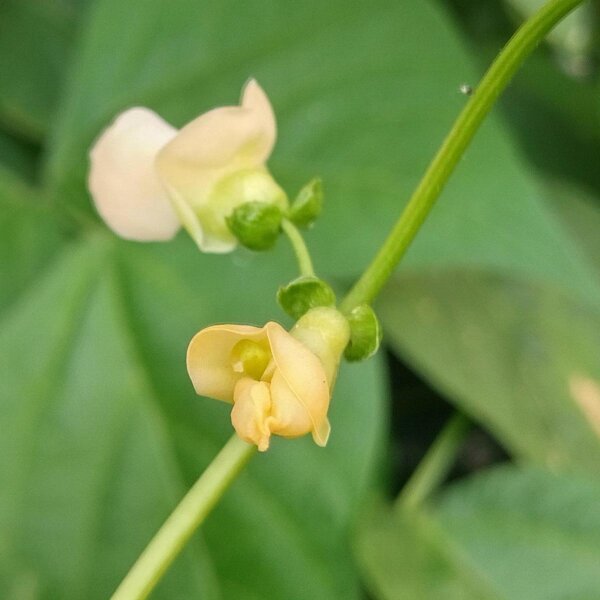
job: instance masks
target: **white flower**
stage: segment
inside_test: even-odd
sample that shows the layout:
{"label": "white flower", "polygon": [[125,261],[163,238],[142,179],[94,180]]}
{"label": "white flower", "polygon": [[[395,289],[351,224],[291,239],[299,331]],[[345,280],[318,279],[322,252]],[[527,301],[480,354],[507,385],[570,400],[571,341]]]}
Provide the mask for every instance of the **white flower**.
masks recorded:
{"label": "white flower", "polygon": [[90,152],[91,166],[89,177],[89,188],[99,213],[111,229],[124,238],[142,241],[158,241],[171,239],[182,223],[202,251],[209,252],[229,252],[236,246],[236,240],[226,225],[225,218],[240,204],[251,201],[275,203],[284,208],[288,205],[286,195],[273,179],[265,166],[276,140],[276,126],[273,111],[267,96],[255,80],[250,80],[243,89],[241,105],[216,108],[201,115],[178,131],[147,108],[132,108],[119,115],[115,121],[98,139]]}

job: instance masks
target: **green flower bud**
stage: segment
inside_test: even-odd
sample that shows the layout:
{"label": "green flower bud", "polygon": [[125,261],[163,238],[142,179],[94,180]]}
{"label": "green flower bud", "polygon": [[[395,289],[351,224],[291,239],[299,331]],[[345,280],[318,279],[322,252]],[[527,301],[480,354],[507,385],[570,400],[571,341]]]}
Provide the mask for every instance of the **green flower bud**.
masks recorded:
{"label": "green flower bud", "polygon": [[368,305],[364,304],[353,309],[350,313],[346,315],[350,328],[350,341],[345,350],[344,355],[347,360],[353,362],[365,360],[375,354],[379,347],[382,336],[382,333],[379,321],[373,309]]}
{"label": "green flower bud", "polygon": [[281,222],[283,217],[281,209],[275,204],[254,201],[242,204],[235,208],[229,217],[225,217],[228,227],[242,245],[252,250],[269,250],[275,243],[280,231]]}
{"label": "green flower bud", "polygon": [[311,309],[318,307],[330,307],[335,306],[336,298],[332,288],[325,282],[317,277],[309,276],[301,276],[288,284],[279,288],[277,295],[277,301],[286,313],[295,319],[298,319]]}
{"label": "green flower bud", "polygon": [[323,198],[322,183],[319,178],[315,178],[302,188],[293,202],[289,211],[289,219],[298,226],[305,228],[311,226],[320,214],[323,206]]}

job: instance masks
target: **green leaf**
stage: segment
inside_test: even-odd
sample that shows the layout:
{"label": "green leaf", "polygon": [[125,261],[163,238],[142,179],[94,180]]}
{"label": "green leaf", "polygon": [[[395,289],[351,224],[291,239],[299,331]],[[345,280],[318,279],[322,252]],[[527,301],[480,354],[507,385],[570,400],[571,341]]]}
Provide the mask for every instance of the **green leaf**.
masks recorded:
{"label": "green leaf", "polygon": [[[46,275],[31,288],[25,300],[5,317],[0,328],[0,354],[7,357],[0,379],[0,454],[8,459],[0,463],[0,551],[11,568],[0,589],[16,590],[30,582],[39,598],[107,598],[176,502],[207,465],[230,434],[229,405],[195,396],[185,370],[185,348],[194,331],[217,320],[260,322],[275,314],[275,300],[264,303],[264,292],[273,290],[282,270],[276,259],[243,255],[235,263],[228,257],[200,256],[187,238],[165,245],[134,245],[97,235],[67,247]],[[330,415],[333,428],[330,444],[324,451],[305,439],[292,442],[277,439],[268,454],[258,456],[225,497],[156,591],[156,598],[314,599],[359,598],[359,588],[347,542],[348,524],[365,492],[380,444],[383,390],[380,364],[374,360],[359,368],[347,368],[341,373]],[[246,282],[243,295],[235,286],[240,280]]]}
{"label": "green leaf", "polygon": [[594,264],[598,278],[600,278],[600,263],[597,259],[600,254],[600,192],[593,193],[580,186],[573,185],[561,180],[550,180],[547,184],[547,194],[553,201],[561,218],[571,233],[577,240],[579,246]]}
{"label": "green leaf", "polygon": [[598,108],[599,91],[589,82],[574,80],[563,73],[551,56],[537,52],[523,67],[501,103],[512,131],[527,161],[541,171],[534,175],[543,175],[545,179],[540,181],[545,198],[551,190],[547,189],[559,178],[591,189],[600,190],[600,176],[595,159],[600,149],[600,112]]}
{"label": "green leaf", "polygon": [[590,600],[596,597],[600,584],[598,561],[600,554],[600,519],[597,508],[600,497],[600,483],[595,479],[552,474],[541,469],[506,467],[496,468],[453,485],[441,493],[432,509],[409,512],[381,508],[362,523],[356,547],[366,581],[377,600],[403,600],[407,598],[472,600]]}
{"label": "green leaf", "polygon": [[17,139],[3,131],[0,131],[0,171],[4,173],[8,170],[8,177],[12,174],[27,181],[31,181],[34,179],[37,166],[36,161],[37,157],[34,149],[29,145],[22,141]]}
{"label": "green leaf", "polygon": [[[117,0],[100,0],[94,7],[78,53],[79,59],[49,157],[46,175],[57,200],[88,207],[88,200],[82,193],[88,147],[119,110],[140,103],[157,110],[178,127],[214,105],[232,104],[245,78],[255,75],[271,96],[279,122],[279,142],[271,161],[274,174],[290,189],[296,189],[316,172],[322,176],[330,201],[308,242],[320,258],[319,270],[346,276],[356,273],[374,253],[466,99],[459,92],[460,83],[475,83],[475,73],[446,15],[432,2],[387,2],[349,5],[341,0],[323,3],[311,0],[289,6],[274,1],[221,2],[218,9],[189,0],[178,0],[176,10],[165,11],[162,1],[144,0],[134,5]],[[587,298],[600,298],[599,286],[590,276],[590,267],[541,200],[526,165],[520,162],[500,123],[493,116],[482,129],[407,259],[411,265],[477,265],[546,280]],[[340,232],[332,245],[331,231]]]}
{"label": "green leaf", "polygon": [[15,301],[28,285],[40,275],[53,257],[61,242],[61,236],[55,216],[36,192],[24,183],[14,174],[0,165],[0,313]]}
{"label": "green leaf", "polygon": [[600,553],[600,515],[597,509],[600,499],[600,483],[596,480],[554,475],[543,471],[502,467],[457,484],[441,497],[436,516],[442,529],[464,553],[466,562],[473,568],[485,573],[503,598],[514,600],[590,600],[596,597],[600,588],[600,571],[597,566]]}
{"label": "green leaf", "polygon": [[0,122],[12,131],[26,138],[37,141],[47,132],[57,104],[58,97],[65,74],[65,68],[69,60],[79,2],[72,0],[55,0],[51,2],[41,2],[37,0],[4,0],[0,8],[0,79],[3,83],[0,99]]}
{"label": "green leaf", "polygon": [[582,380],[600,381],[600,312],[575,301],[553,289],[491,274],[458,271],[448,273],[408,276],[399,279],[382,301],[378,309],[388,342],[422,372],[453,401],[485,425],[511,452],[542,464],[564,469],[586,469],[597,473],[600,468],[600,441],[597,434],[598,420],[596,408],[574,391]]}
{"label": "green leaf", "polygon": [[356,549],[369,590],[377,600],[425,599],[430,600],[495,600],[499,598],[485,580],[485,576],[466,564],[455,547],[442,535],[428,517],[424,514],[395,511],[382,505],[377,507],[361,524],[356,545]]}

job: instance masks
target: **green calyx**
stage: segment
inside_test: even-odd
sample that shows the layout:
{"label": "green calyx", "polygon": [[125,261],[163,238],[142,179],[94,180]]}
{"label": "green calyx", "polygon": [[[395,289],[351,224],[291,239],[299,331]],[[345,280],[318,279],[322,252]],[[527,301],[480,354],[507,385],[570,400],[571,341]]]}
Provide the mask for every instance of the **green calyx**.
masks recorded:
{"label": "green calyx", "polygon": [[288,217],[297,227],[306,228],[311,226],[321,213],[323,205],[323,196],[322,183],[319,178],[315,178],[308,183],[301,189],[296,198],[291,205],[288,213]]}
{"label": "green calyx", "polygon": [[273,247],[279,235],[283,216],[280,207],[271,203],[251,201],[237,206],[226,219],[227,224],[230,230],[235,236],[240,244],[252,250],[261,251],[267,250]]}
{"label": "green calyx", "polygon": [[285,312],[295,319],[299,319],[312,308],[321,307],[331,307],[335,306],[336,298],[332,289],[325,281],[313,276],[302,276],[281,287],[280,287],[277,293],[277,301]]}
{"label": "green calyx", "polygon": [[378,350],[382,337],[382,330],[378,319],[372,308],[367,303],[356,307],[349,312],[346,317],[350,326],[350,340],[344,352],[345,358],[351,362],[355,362],[364,360],[374,355]]}

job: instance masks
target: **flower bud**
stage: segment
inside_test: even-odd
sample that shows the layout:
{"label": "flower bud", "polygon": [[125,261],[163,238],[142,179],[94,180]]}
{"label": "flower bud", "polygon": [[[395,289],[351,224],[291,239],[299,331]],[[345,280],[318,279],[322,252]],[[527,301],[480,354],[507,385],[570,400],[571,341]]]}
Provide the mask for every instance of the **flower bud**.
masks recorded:
{"label": "flower bud", "polygon": [[282,213],[278,205],[255,201],[242,204],[236,207],[230,216],[226,217],[226,221],[230,230],[241,244],[249,249],[258,251],[270,249],[275,243],[279,235],[282,218]]}
{"label": "flower bud", "polygon": [[382,332],[379,321],[374,311],[369,305],[364,304],[355,308],[346,316],[350,327],[350,340],[348,345],[345,350],[344,355],[347,360],[353,362],[361,361],[370,357],[376,353],[379,347],[382,337]]}
{"label": "flower bud", "polygon": [[311,226],[321,213],[323,205],[323,198],[322,183],[319,178],[315,178],[305,185],[300,191],[290,208],[288,218],[295,224],[300,227],[305,228]]}
{"label": "flower bud", "polygon": [[309,310],[321,306],[335,306],[336,300],[335,294],[332,289],[325,281],[313,276],[302,276],[281,287],[280,287],[277,293],[277,301],[286,313],[295,319],[302,317]]}

